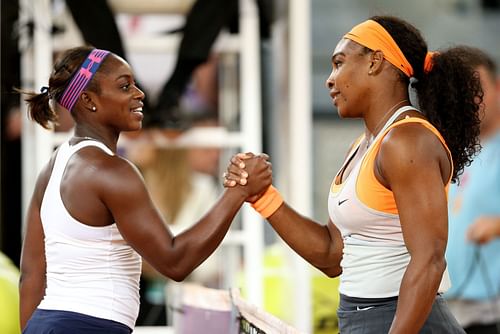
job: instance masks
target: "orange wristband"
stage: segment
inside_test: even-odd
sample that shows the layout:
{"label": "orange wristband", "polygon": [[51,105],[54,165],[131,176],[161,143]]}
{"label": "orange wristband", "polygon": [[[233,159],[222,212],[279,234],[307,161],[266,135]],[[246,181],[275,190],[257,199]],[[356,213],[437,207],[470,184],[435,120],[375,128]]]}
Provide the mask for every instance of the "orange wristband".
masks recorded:
{"label": "orange wristband", "polygon": [[284,201],[281,195],[276,188],[271,185],[261,197],[255,202],[251,204],[254,209],[263,217],[267,219],[269,217],[277,211],[279,207],[283,204]]}

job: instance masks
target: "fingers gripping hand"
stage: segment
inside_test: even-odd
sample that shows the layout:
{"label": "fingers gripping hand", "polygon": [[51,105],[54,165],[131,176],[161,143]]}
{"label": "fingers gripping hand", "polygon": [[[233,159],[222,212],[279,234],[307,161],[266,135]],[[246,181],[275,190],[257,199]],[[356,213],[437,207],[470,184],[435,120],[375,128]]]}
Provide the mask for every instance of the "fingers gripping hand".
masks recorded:
{"label": "fingers gripping hand", "polygon": [[224,174],[224,187],[246,186],[241,188],[246,194],[247,200],[254,201],[267,189],[272,182],[272,164],[268,161],[269,157],[267,154],[255,155],[251,153],[241,153],[236,155],[232,158],[227,170]]}
{"label": "fingers gripping hand", "polygon": [[247,193],[247,198],[264,193],[271,184],[272,182],[272,164],[268,161],[269,157],[265,154],[260,154],[246,161],[246,165],[245,169],[248,174],[248,180],[246,184],[243,188]]}
{"label": "fingers gripping hand", "polygon": [[247,183],[248,174],[245,169],[246,165],[245,166],[245,161],[255,156],[252,152],[245,153],[239,153],[235,155],[231,158],[230,163],[227,168],[226,172],[223,173],[223,185],[228,188],[236,186],[237,184],[242,185],[246,185]]}

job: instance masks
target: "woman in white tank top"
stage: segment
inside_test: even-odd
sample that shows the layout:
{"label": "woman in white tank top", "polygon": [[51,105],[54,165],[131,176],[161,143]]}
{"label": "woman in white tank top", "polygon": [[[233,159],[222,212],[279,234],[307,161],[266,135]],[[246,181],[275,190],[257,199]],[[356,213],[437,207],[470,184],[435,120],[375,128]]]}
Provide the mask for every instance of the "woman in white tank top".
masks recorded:
{"label": "woman in white tank top", "polygon": [[31,118],[44,127],[50,127],[57,119],[56,111],[70,112],[75,122],[75,136],[59,147],[39,176],[28,211],[26,230],[22,253],[20,291],[21,327],[25,333],[129,333],[133,330],[138,311],[138,282],[141,269],[141,256],[162,274],[177,281],[181,281],[209,256],[221,242],[239,208],[248,196],[259,194],[271,184],[271,171],[265,155],[257,157],[247,164],[254,181],[247,187],[225,191],[209,213],[190,229],[174,237],[153,204],[140,174],[130,162],[116,154],[117,141],[121,131],[135,131],[141,129],[144,93],[136,87],[131,68],[123,59],[107,51],[78,46],[65,52],[55,64],[47,87],[43,87],[40,94],[31,93],[27,100]]}

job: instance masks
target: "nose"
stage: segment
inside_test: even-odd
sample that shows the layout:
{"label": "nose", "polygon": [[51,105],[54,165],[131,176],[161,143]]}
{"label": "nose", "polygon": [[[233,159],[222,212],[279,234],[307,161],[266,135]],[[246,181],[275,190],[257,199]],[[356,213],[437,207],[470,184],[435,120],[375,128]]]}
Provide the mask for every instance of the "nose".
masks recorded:
{"label": "nose", "polygon": [[145,93],[137,86],[135,86],[136,91],[135,98],[141,100],[141,101],[144,100],[145,96]]}
{"label": "nose", "polygon": [[331,90],[334,86],[334,84],[333,71],[332,71],[326,80],[325,85],[327,89]]}

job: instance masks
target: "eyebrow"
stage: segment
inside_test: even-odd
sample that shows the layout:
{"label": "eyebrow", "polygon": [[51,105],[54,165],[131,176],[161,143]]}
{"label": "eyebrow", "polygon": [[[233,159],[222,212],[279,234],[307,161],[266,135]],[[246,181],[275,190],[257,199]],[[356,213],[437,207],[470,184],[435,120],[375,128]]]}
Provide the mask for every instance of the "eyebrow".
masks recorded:
{"label": "eyebrow", "polygon": [[132,78],[132,76],[128,74],[123,74],[119,76],[114,80],[117,81],[118,81],[123,78],[127,79]]}
{"label": "eyebrow", "polygon": [[334,54],[333,54],[331,58],[332,63],[336,57],[341,55],[345,56],[345,53],[343,52],[338,52]]}

